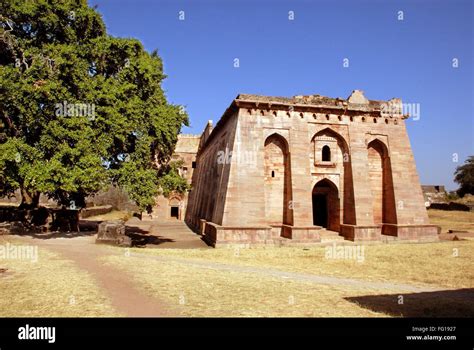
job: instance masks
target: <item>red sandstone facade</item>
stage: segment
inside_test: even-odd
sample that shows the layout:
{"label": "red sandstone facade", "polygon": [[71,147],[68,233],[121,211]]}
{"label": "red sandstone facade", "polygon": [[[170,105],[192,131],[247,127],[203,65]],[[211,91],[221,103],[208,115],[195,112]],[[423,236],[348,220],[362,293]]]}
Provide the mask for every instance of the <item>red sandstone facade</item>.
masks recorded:
{"label": "red sandstone facade", "polygon": [[[190,184],[196,165],[196,157],[202,137],[198,135],[191,135],[179,134],[178,138],[172,158],[173,162],[179,160],[183,162],[183,166],[179,169],[180,175],[186,179]],[[185,217],[185,213],[188,202],[188,194],[173,193],[168,198],[162,195],[158,196],[155,206],[151,214],[152,218],[160,220],[179,220],[183,221]]]}
{"label": "red sandstone facade", "polygon": [[250,243],[271,244],[277,242],[320,242],[322,233],[335,232],[347,239],[355,241],[391,239],[416,240],[437,240],[437,227],[429,224],[422,192],[405,126],[400,100],[380,101],[367,100],[361,91],[355,90],[348,99],[330,98],[314,95],[289,98],[259,96],[240,94],[231,104],[214,128],[209,123],[200,139],[196,159],[196,168],[192,177],[192,189],[187,200],[185,220],[190,227],[202,234],[208,242],[214,245],[233,243]]}

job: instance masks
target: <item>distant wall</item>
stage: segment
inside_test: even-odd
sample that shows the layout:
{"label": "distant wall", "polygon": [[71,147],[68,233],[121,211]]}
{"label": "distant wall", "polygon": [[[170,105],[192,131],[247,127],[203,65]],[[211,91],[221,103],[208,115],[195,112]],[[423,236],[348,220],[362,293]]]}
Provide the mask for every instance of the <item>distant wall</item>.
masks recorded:
{"label": "distant wall", "polygon": [[137,211],[139,210],[137,206],[128,196],[124,191],[119,188],[114,186],[110,186],[107,191],[102,191],[93,196],[86,197],[86,207],[104,206],[111,205],[113,210],[133,211]]}
{"label": "distant wall", "polygon": [[[114,186],[110,186],[107,190],[98,192],[97,194],[86,198],[86,207],[106,206],[111,205],[113,210],[133,211],[137,211],[139,210],[137,206],[128,196],[124,191]],[[0,197],[0,203],[12,205],[19,205],[21,202],[21,195],[19,191],[16,191],[13,197]],[[41,195],[40,200],[40,206],[53,207],[58,207],[57,203],[53,200],[49,199],[46,195]]]}
{"label": "distant wall", "polygon": [[445,193],[445,186],[441,185],[421,185],[423,193]]}
{"label": "distant wall", "polygon": [[111,212],[114,208],[110,205],[106,205],[102,206],[98,206],[86,208],[81,210],[80,215],[81,218],[86,218],[94,216],[101,215]]}

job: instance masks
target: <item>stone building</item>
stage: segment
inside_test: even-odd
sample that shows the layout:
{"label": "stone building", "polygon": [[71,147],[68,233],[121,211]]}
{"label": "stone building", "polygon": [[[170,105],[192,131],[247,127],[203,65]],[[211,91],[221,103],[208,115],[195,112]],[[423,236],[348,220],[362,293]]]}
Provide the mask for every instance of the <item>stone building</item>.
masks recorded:
{"label": "stone building", "polygon": [[429,207],[431,203],[444,202],[446,202],[446,197],[447,193],[444,185],[421,185],[424,196],[425,202],[425,206]]}
{"label": "stone building", "polygon": [[322,235],[331,234],[355,241],[378,240],[390,236],[394,239],[437,240],[437,227],[429,223],[417,172],[404,122],[407,116],[402,115],[401,100],[378,101],[368,100],[361,91],[355,90],[347,99],[331,98],[315,95],[286,98],[240,94],[232,102],[214,128],[210,122],[199,139],[192,145],[197,147],[196,168],[192,176],[192,189],[186,201],[185,222],[192,228],[203,235],[208,242],[215,245],[232,243],[319,242]]}
{"label": "stone building", "polygon": [[[172,158],[173,161],[181,160],[183,164],[179,171],[181,176],[183,176],[190,184],[196,165],[196,157],[199,147],[201,139],[201,135],[193,135],[179,134],[178,138]],[[152,218],[162,220],[184,220],[185,214],[185,210],[187,206],[188,198],[188,194],[172,194],[167,198],[161,195],[157,198],[155,206],[152,211]]]}

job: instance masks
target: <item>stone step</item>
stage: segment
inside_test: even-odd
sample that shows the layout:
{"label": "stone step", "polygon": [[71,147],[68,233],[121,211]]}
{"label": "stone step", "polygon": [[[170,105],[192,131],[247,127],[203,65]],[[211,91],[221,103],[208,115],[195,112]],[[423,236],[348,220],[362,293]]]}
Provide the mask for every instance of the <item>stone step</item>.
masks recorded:
{"label": "stone step", "polygon": [[319,231],[319,232],[321,239],[321,243],[328,242],[339,241],[343,241],[346,239],[342,236],[340,236],[338,232],[326,230],[327,229],[323,229]]}
{"label": "stone step", "polygon": [[381,235],[381,241],[384,242],[393,242],[398,240],[398,238],[394,236],[386,235]]}

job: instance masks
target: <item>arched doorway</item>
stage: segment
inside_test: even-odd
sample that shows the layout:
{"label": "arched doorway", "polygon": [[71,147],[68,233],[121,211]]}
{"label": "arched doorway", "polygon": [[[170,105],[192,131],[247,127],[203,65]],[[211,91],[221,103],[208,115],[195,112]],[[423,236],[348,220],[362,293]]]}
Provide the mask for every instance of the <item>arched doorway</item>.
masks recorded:
{"label": "arched doorway", "polygon": [[329,180],[323,179],[314,186],[312,193],[313,217],[313,224],[317,226],[321,226],[328,229],[328,230],[339,231],[340,227],[340,201],[337,187]]}
{"label": "arched doorway", "polygon": [[[356,221],[355,216],[355,210],[354,193],[352,171],[352,164],[349,147],[344,137],[335,131],[329,128],[325,128],[316,133],[311,140],[311,173],[319,179],[329,176],[337,175],[338,179],[335,176],[332,181],[328,180],[334,187],[336,182],[339,186],[335,188],[337,194],[336,198],[340,198],[340,203],[338,200],[338,206],[341,210],[337,214],[341,221],[334,222],[332,226],[334,230],[339,231],[341,223],[345,224],[354,225]],[[325,219],[318,219],[319,224]],[[324,203],[321,198],[320,203]]]}
{"label": "arched doorway", "polygon": [[180,211],[181,206],[181,202],[179,198],[174,197],[169,200],[169,218],[172,219],[176,219],[181,220],[181,209]]}

